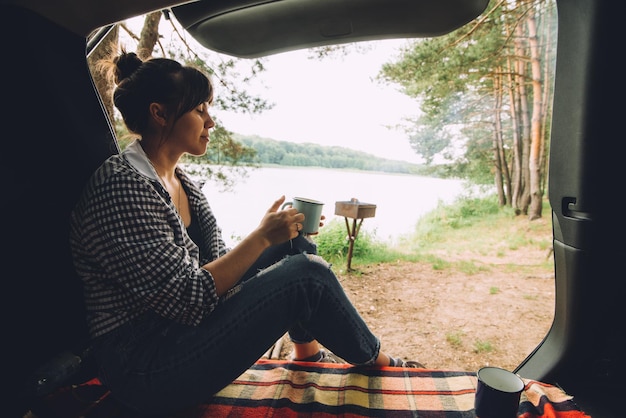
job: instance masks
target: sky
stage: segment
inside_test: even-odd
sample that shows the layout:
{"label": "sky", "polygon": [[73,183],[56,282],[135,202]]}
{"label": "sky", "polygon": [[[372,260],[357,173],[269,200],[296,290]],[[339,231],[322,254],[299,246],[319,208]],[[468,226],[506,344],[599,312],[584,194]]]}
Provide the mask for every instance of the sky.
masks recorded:
{"label": "sky", "polygon": [[[319,60],[309,59],[310,52],[306,50],[287,52],[266,57],[264,64],[266,70],[258,75],[246,90],[253,94],[257,94],[274,104],[274,108],[253,116],[214,109],[215,115],[227,129],[238,134],[255,135],[276,140],[302,143],[306,142],[329,146],[340,146],[373,154],[380,157],[416,163],[422,162],[410,145],[407,134],[401,129],[391,128],[403,123],[406,117],[414,117],[419,111],[416,101],[401,93],[397,85],[384,84],[375,79],[384,63],[396,61],[400,48],[406,44],[407,40],[383,40],[358,44],[359,48],[348,48],[349,53],[344,56],[340,54]],[[136,33],[140,32],[144,19],[140,17],[126,22]],[[167,39],[172,37],[169,24],[161,21],[159,29]],[[186,39],[189,43],[197,45],[192,39]]]}
{"label": "sky", "polygon": [[410,146],[407,135],[402,129],[389,129],[402,123],[405,117],[414,117],[419,111],[416,101],[402,94],[397,85],[385,84],[375,79],[384,63],[393,61],[398,55],[398,48],[406,42],[389,40],[370,43],[366,53],[353,51],[346,56],[327,58],[319,60],[309,59],[309,51],[294,51],[266,57],[265,72],[260,74],[258,81],[248,91],[259,94],[274,104],[274,108],[255,116],[216,111],[217,118],[231,131],[241,134],[256,135],[277,140],[295,142],[307,142],[330,146],[335,145],[370,153],[384,158],[419,163],[420,159]]}

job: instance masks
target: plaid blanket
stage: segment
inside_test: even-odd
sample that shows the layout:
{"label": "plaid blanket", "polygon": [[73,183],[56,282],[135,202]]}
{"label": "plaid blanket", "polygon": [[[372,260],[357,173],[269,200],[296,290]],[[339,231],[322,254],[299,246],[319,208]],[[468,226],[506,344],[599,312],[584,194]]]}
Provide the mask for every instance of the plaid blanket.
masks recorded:
{"label": "plaid blanket", "polygon": [[[231,384],[215,395],[211,401],[182,412],[173,418],[199,418],[232,417],[248,418],[270,417],[332,417],[341,416],[346,418],[381,417],[475,418],[473,406],[477,375],[473,372],[393,368],[354,368],[345,364],[294,363],[280,360],[260,360]],[[131,418],[132,414],[125,410],[109,397],[107,389],[95,379],[80,385],[67,387],[47,397],[40,406],[47,416],[70,418]],[[589,418],[573,403],[572,398],[557,387],[532,380],[525,379],[526,386],[521,399],[518,418],[548,417],[553,418]]]}

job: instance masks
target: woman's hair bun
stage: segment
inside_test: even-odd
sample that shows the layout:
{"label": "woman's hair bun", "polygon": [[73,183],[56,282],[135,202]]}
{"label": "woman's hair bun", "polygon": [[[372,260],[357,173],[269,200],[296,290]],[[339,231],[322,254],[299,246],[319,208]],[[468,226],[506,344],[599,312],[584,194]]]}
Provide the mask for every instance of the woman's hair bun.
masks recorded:
{"label": "woman's hair bun", "polygon": [[143,61],[133,52],[128,53],[124,52],[116,57],[114,61],[116,67],[115,72],[116,84],[119,84],[123,80],[129,77],[142,65]]}

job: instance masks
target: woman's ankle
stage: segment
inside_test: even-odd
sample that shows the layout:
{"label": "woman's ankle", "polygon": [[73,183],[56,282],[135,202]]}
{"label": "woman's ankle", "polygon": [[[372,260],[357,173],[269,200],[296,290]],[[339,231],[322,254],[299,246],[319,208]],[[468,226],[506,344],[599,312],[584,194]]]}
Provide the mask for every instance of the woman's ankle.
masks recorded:
{"label": "woman's ankle", "polygon": [[392,361],[391,357],[382,352],[380,352],[374,363],[377,366],[390,366]]}
{"label": "woman's ankle", "polygon": [[320,354],[320,347],[316,340],[310,342],[304,343],[294,343],[294,352],[293,359],[296,360],[302,361],[303,359],[307,359]]}
{"label": "woman's ankle", "polygon": [[296,358],[295,355],[293,359],[294,361],[307,362],[320,362],[320,361],[324,356],[321,349],[318,352],[311,356],[303,358]]}

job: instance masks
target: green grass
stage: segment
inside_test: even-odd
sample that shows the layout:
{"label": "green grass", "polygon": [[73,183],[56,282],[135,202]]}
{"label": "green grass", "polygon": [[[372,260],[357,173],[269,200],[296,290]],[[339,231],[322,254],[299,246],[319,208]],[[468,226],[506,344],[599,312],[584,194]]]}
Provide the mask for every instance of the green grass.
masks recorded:
{"label": "green grass", "polygon": [[493,345],[488,341],[486,341],[476,340],[474,344],[474,352],[477,353],[487,353],[493,351],[494,349]]}
{"label": "green grass", "polygon": [[[376,238],[375,234],[362,229],[354,242],[352,257],[352,265],[359,264],[370,264],[391,262],[399,260],[414,261],[420,261],[420,254],[406,254],[394,248],[387,245]],[[333,264],[345,264],[348,256],[349,248],[349,241],[347,237],[348,233],[343,220],[333,219],[325,225],[320,234],[315,236],[314,239],[318,246],[318,254]]]}
{"label": "green grass", "polygon": [[[415,226],[413,233],[400,238],[395,246],[391,246],[377,239],[376,234],[362,229],[354,243],[351,265],[355,271],[358,266],[401,261],[423,262],[431,264],[434,270],[456,269],[470,275],[489,269],[485,265],[471,261],[471,253],[483,256],[502,258],[509,252],[525,247],[535,247],[547,253],[551,245],[551,222],[547,221],[529,221],[522,216],[516,216],[511,208],[499,206],[494,195],[481,198],[463,197],[448,205],[439,204],[434,210],[422,216]],[[349,245],[345,224],[342,220],[332,219],[314,239],[318,245],[318,253],[335,266],[345,266],[347,260]],[[509,265],[512,271],[528,268],[520,265]],[[544,217],[550,215],[547,201],[544,205]],[[546,269],[552,268],[551,260],[546,259],[544,265]]]}
{"label": "green grass", "polygon": [[446,341],[454,348],[461,348],[463,344],[462,342],[462,338],[464,335],[464,333],[460,331],[454,331],[456,332],[451,332],[446,334]]}

